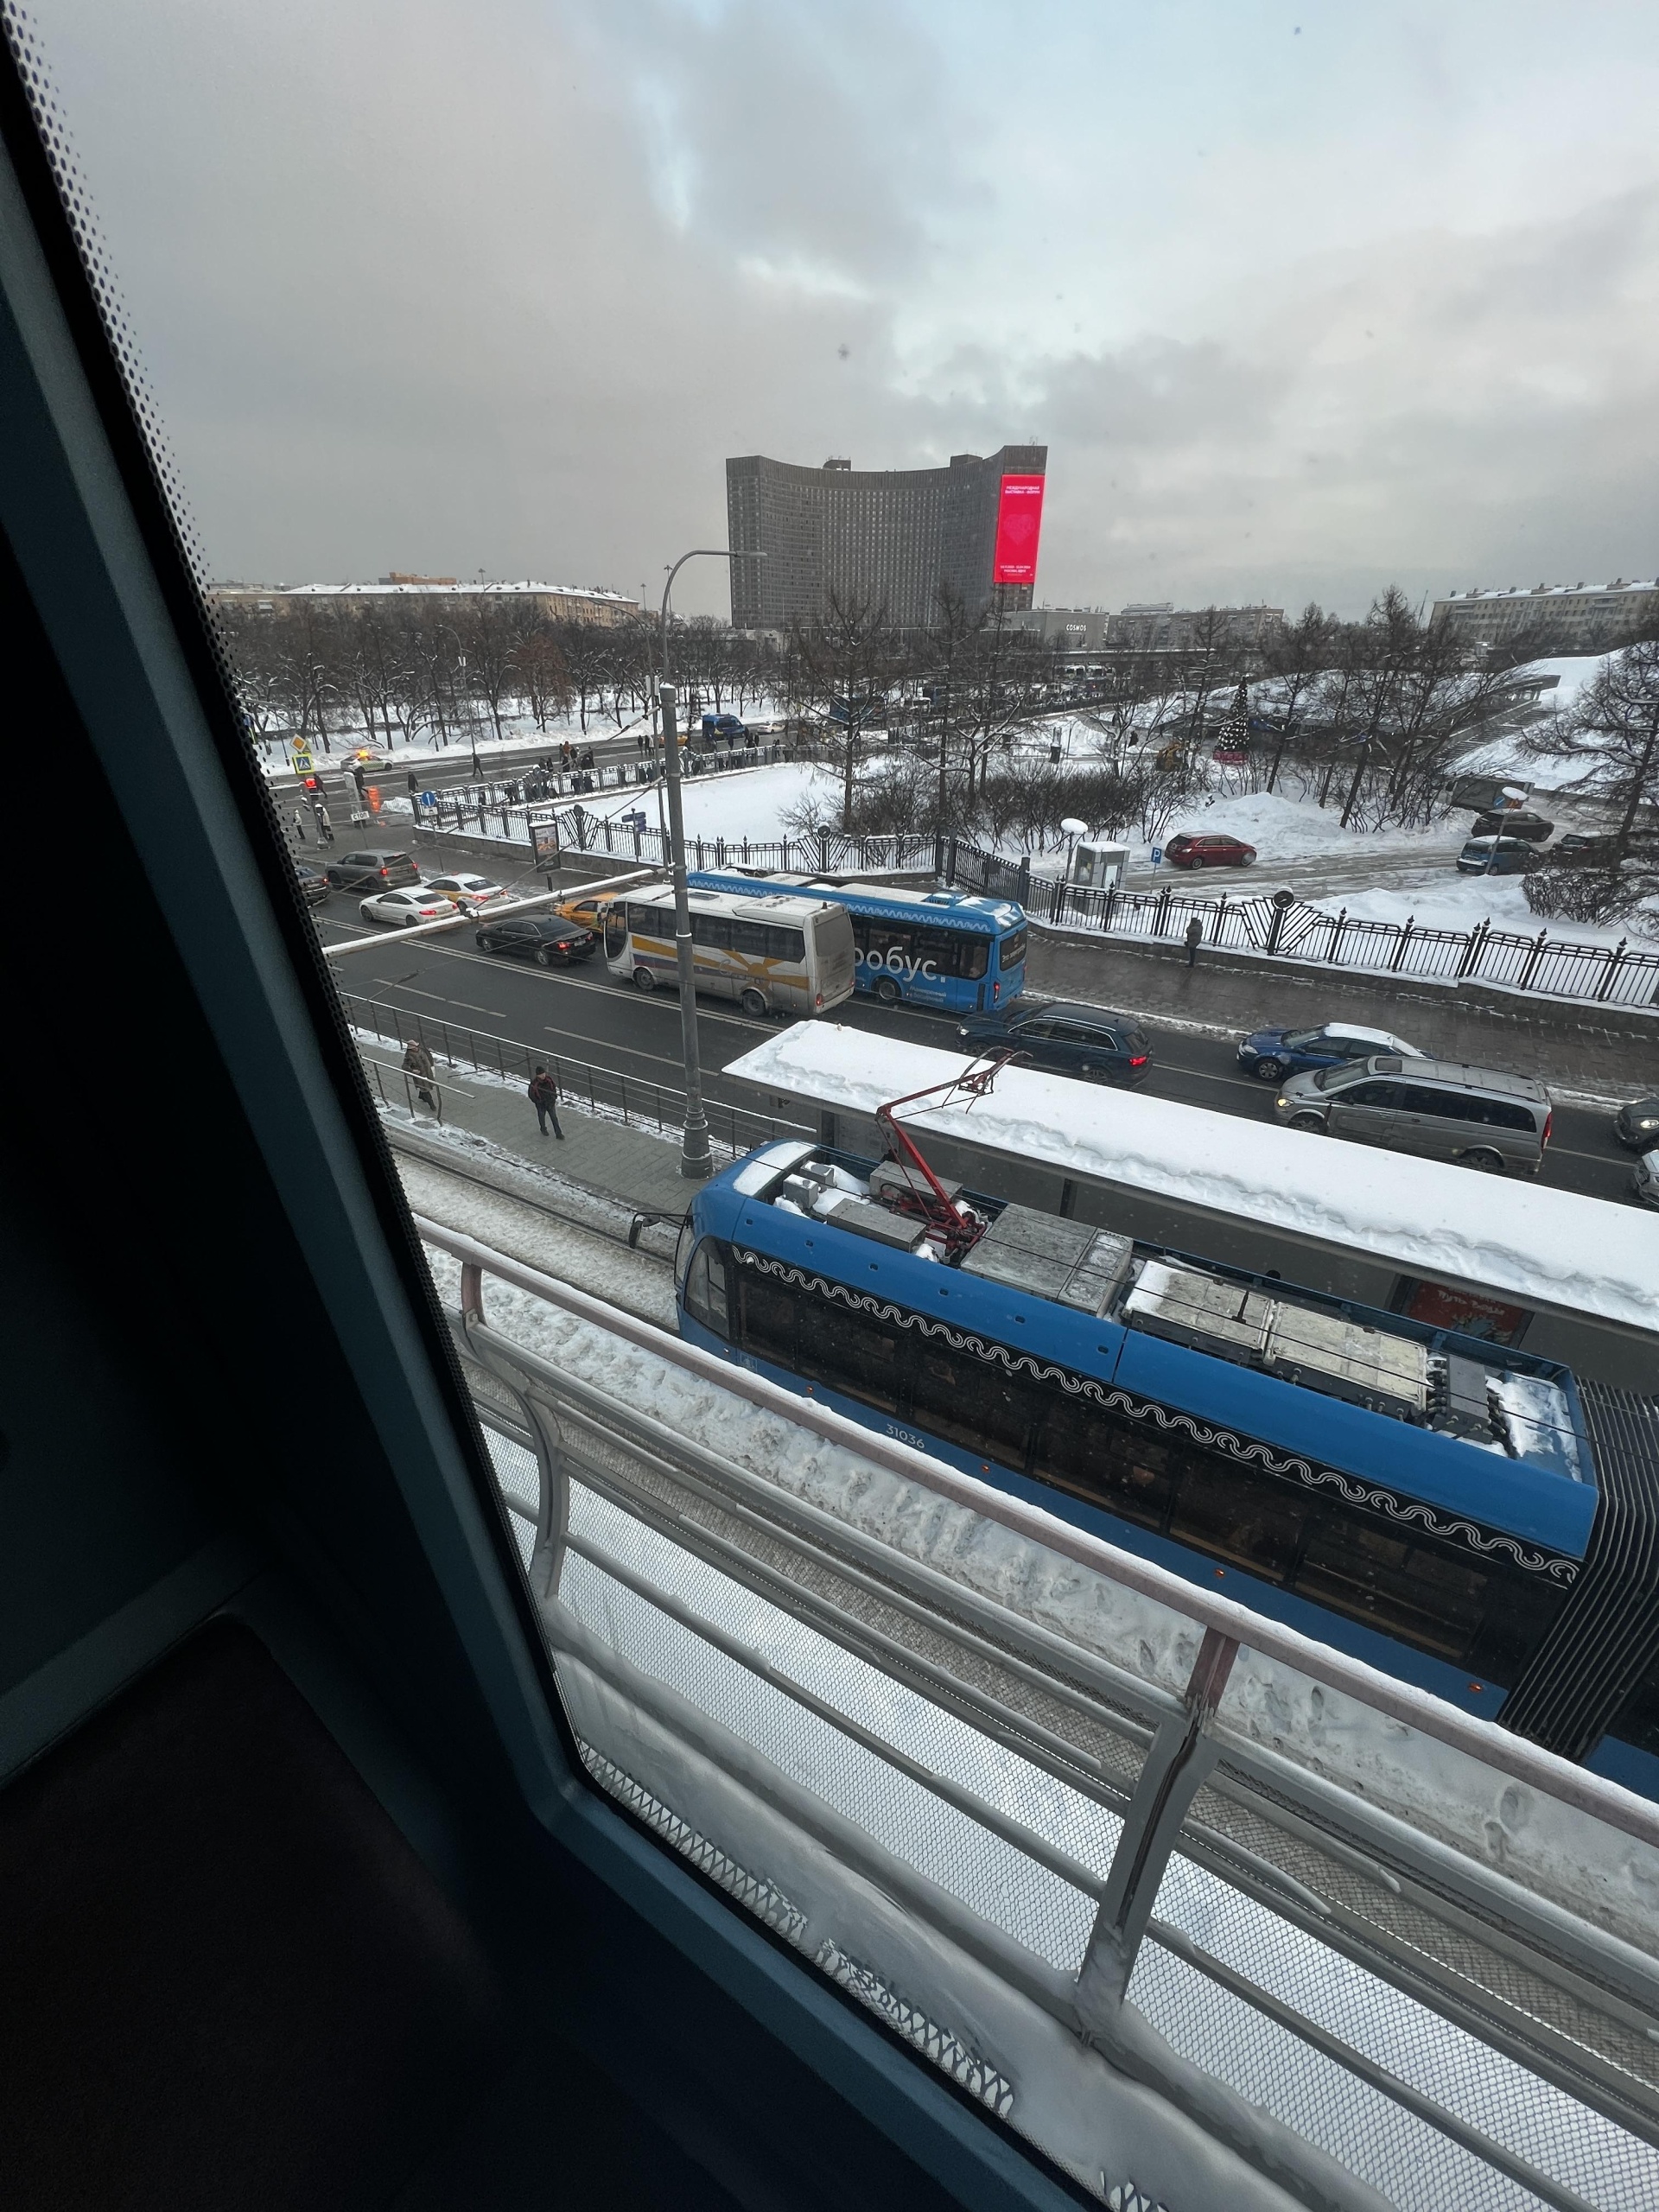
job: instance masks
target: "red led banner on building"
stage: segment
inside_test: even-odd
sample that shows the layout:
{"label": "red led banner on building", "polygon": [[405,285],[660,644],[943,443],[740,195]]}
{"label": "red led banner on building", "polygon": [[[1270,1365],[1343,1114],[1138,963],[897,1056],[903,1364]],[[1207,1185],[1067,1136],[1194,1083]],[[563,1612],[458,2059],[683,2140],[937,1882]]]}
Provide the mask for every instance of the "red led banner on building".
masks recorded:
{"label": "red led banner on building", "polygon": [[1005,474],[1001,480],[997,528],[994,556],[993,582],[997,585],[1034,585],[1046,479],[1041,474]]}

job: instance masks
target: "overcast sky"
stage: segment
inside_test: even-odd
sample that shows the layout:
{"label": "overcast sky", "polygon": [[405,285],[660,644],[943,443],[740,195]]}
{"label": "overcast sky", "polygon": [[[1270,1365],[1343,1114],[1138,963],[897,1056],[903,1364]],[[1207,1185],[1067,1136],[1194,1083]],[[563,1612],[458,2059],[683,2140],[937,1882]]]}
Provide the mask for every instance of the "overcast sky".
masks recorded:
{"label": "overcast sky", "polygon": [[[724,543],[726,455],[912,467],[1027,438],[1048,443],[1050,486],[1037,596],[1050,604],[1318,599],[1357,614],[1386,581],[1421,590],[1653,574],[1658,566],[1659,11],[1650,0],[31,0],[214,573],[264,581],[372,577],[391,568],[651,588],[686,546]],[[724,583],[709,563],[676,591],[686,611],[727,609]]]}

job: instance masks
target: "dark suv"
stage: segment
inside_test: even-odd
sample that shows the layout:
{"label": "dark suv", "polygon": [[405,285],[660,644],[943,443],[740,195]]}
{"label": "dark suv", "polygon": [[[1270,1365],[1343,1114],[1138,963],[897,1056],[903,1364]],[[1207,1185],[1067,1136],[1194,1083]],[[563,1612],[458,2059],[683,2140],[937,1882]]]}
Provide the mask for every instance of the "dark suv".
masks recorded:
{"label": "dark suv", "polygon": [[1055,1001],[1045,1004],[1017,1003],[1005,1016],[984,1015],[959,1027],[958,1036],[976,1055],[1012,1049],[1035,1068],[1088,1080],[1130,1086],[1145,1082],[1153,1065],[1150,1041],[1135,1021],[1089,1004]]}
{"label": "dark suv", "polygon": [[389,849],[375,849],[349,852],[326,865],[327,881],[334,890],[373,891],[416,885],[421,880],[419,868],[412,857],[404,851]]}

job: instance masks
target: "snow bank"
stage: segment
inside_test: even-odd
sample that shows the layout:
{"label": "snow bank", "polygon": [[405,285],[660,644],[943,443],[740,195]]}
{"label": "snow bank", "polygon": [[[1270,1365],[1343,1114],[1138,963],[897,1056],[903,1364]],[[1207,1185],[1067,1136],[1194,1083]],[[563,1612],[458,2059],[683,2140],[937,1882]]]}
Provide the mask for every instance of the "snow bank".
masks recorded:
{"label": "snow bank", "polygon": [[[1160,844],[1181,833],[1234,836],[1258,849],[1258,874],[1277,861],[1373,856],[1395,861],[1420,856],[1427,862],[1446,860],[1460,840],[1444,823],[1425,830],[1391,830],[1376,833],[1339,828],[1339,807],[1321,808],[1313,800],[1295,800],[1278,792],[1256,791],[1195,798],[1173,817]],[[1148,858],[1150,847],[1131,849],[1139,860]],[[1215,879],[1196,876],[1188,880],[1199,882]]]}
{"label": "snow bank", "polygon": [[[1028,1160],[1375,1254],[1408,1271],[1426,1270],[1650,1332],[1656,1327],[1654,1230],[1646,1215],[1591,1198],[1510,1180],[1497,1187],[1453,1166],[1311,1136],[1160,1099],[1099,1089],[1024,1068],[1004,1069],[993,1092],[971,1105],[929,1109],[913,1117],[925,1128]],[[819,1021],[795,1025],[728,1065],[726,1072],[765,1090],[872,1116],[879,1104],[953,1077],[965,1064],[959,1055]]]}
{"label": "snow bank", "polygon": [[[767,842],[783,839],[786,833],[780,818],[811,793],[822,800],[840,791],[839,779],[828,770],[808,763],[781,762],[718,774],[702,771],[683,783],[683,813],[687,836]],[[583,809],[594,818],[618,817],[636,809],[644,809],[650,827],[658,826],[655,790],[632,788],[582,799]]]}

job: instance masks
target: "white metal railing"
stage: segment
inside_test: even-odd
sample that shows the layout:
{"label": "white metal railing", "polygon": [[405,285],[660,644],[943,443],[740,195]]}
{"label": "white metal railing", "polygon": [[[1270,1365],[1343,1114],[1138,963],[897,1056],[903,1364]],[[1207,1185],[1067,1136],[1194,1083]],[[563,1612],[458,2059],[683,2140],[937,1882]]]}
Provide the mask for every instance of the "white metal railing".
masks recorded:
{"label": "white metal railing", "polygon": [[574,1734],[595,1783],[1102,2199],[1171,2208],[1419,2205],[1645,2212],[1659,2199],[1659,1808],[1447,1706],[429,1221],[420,1219],[493,1453]]}

